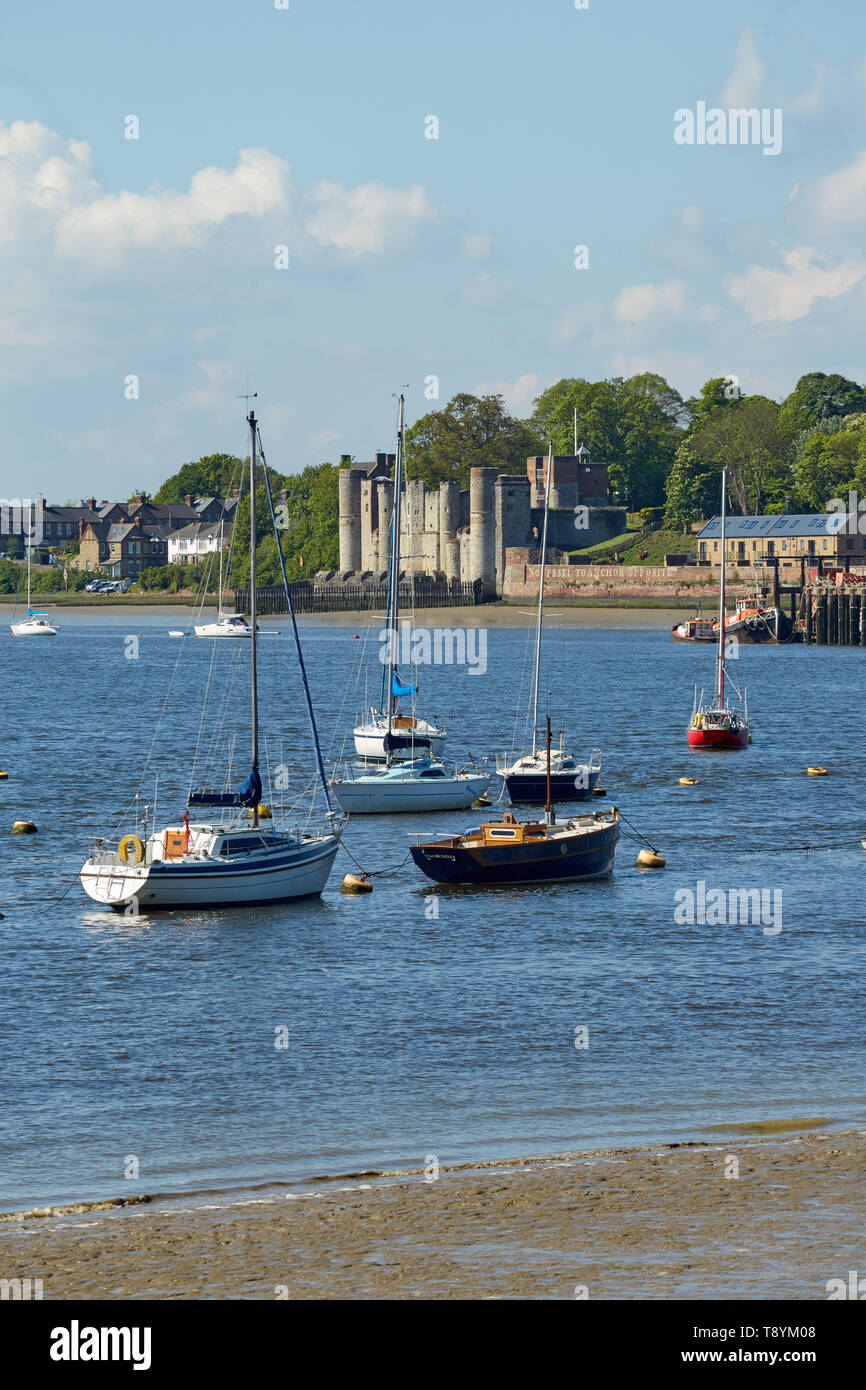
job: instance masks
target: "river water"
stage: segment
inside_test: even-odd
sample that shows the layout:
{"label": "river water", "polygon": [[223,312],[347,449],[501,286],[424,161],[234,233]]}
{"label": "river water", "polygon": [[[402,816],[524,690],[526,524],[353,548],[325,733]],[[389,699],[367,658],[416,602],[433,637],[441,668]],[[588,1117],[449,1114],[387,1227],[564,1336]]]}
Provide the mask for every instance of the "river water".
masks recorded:
{"label": "river water", "polygon": [[[111,613],[61,617],[58,638],[23,642],[0,630],[3,712],[0,859],[3,1060],[0,1069],[0,1210],[155,1192],[193,1194],[356,1171],[576,1150],[713,1136],[713,1126],[811,1116],[846,1124],[864,1122],[865,951],[863,650],[743,647],[732,674],[748,687],[755,742],[739,755],[689,753],[685,737],[694,683],[711,683],[713,652],[670,642],[669,629],[550,628],[543,681],[578,753],[603,749],[606,796],[668,859],[663,872],[634,868],[638,843],[623,836],[610,882],[501,890],[435,890],[406,859],[410,830],[465,829],[479,813],[353,819],[344,837],[355,858],[375,875],[374,894],[356,899],[338,891],[351,860],[341,853],[322,901],[253,909],[127,917],[98,909],[75,882],[91,834],[135,829],[129,801],[150,758],[139,813],[159,773],[158,818],[181,815],[194,749],[233,731],[235,769],[245,775],[246,677],[238,644],[172,640],[167,631],[183,619]],[[510,747],[530,650],[526,629],[489,630],[483,674],[449,664],[421,671],[424,711],[447,720],[452,756],[481,758]],[[373,634],[364,654],[363,629],[307,621],[302,636],[324,743],[334,756],[381,674]],[[298,788],[313,769],[288,630],[278,637],[261,640],[262,726],[270,765],[286,764]],[[697,909],[717,890],[757,890],[765,895],[733,923]],[[10,836],[11,821],[25,815],[40,827],[37,836]],[[826,765],[829,777],[807,777],[809,764]]]}

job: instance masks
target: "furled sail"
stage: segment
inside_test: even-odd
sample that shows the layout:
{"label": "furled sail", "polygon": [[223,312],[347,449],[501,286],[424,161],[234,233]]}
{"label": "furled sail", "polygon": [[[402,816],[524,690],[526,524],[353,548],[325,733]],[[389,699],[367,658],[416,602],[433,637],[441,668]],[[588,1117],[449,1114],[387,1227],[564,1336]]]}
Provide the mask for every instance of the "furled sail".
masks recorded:
{"label": "furled sail", "polygon": [[206,805],[228,807],[235,806],[256,807],[259,803],[262,790],[261,774],[253,767],[244,783],[233,791],[227,792],[220,792],[204,789],[190,793],[188,797],[188,806],[201,806]]}

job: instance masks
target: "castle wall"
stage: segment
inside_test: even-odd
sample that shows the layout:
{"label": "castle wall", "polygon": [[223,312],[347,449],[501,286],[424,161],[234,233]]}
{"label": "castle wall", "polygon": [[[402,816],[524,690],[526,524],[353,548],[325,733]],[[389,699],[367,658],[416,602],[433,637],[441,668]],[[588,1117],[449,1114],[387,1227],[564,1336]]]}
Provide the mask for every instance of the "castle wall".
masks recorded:
{"label": "castle wall", "polygon": [[531,489],[528,477],[500,475],[495,481],[495,527],[494,556],[496,593],[501,597],[505,576],[505,552],[507,548],[524,545],[528,537],[531,520],[530,495]]}
{"label": "castle wall", "polygon": [[494,594],[496,587],[495,564],[495,489],[496,469],[475,466],[470,472],[470,563],[472,572],[470,578],[480,578],[484,594]]}
{"label": "castle wall", "polygon": [[365,478],[361,482],[360,493],[361,571],[376,571],[378,562],[378,512],[376,490],[377,484]]}

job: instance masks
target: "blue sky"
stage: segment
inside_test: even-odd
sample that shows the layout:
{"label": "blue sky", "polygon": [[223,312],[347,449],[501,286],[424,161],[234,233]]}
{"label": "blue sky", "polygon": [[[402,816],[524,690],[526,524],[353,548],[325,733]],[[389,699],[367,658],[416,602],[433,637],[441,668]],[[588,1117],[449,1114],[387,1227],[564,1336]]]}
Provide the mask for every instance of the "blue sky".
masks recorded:
{"label": "blue sky", "polygon": [[[71,6],[50,1],[5,14],[0,89],[0,399],[4,428],[0,496],[112,497],[155,486],[184,462],[217,450],[244,450],[243,391],[256,389],[268,461],[287,473],[346,452],[362,458],[393,443],[393,391],[406,382],[409,421],[438,404],[424,396],[425,378],[438,377],[441,405],[457,390],[501,390],[516,413],[527,414],[538,391],[565,375],[599,377],[656,369],[686,395],[712,375],[736,374],[744,390],[782,397],[804,371],[825,369],[866,380],[863,328],[866,268],[866,8],[847,3],[664,3],[559,0],[398,3],[387,0],[290,0],[286,11],[265,0]],[[676,145],[673,112],[699,103],[782,110],[782,151],[773,157],[755,145]],[[577,244],[589,247],[589,269],[574,269]],[[275,269],[275,247],[289,247],[289,269]],[[424,138],[428,115],[439,118],[439,140]],[[128,115],[139,118],[139,139],[123,137]],[[138,377],[138,399],[124,398],[126,377]]]}

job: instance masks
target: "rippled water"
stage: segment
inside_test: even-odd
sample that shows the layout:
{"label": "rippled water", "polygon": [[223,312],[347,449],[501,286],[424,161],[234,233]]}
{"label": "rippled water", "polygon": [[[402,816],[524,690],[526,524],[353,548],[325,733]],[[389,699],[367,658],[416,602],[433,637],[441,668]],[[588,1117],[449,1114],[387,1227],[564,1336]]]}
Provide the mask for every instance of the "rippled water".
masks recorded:
{"label": "rippled water", "polygon": [[[801,1116],[864,1120],[864,859],[863,650],[743,648],[735,675],[747,682],[756,735],[749,751],[725,756],[688,752],[684,736],[694,681],[711,680],[712,652],[671,644],[667,630],[562,630],[551,635],[547,668],[558,708],[582,753],[601,745],[608,796],[667,856],[663,873],[633,868],[637,844],[623,837],[612,882],[438,894],[406,858],[409,828],[466,827],[478,813],[354,819],[345,840],[365,868],[400,867],[360,900],[337,891],[350,862],[342,853],[320,903],[129,918],[96,909],[74,880],[92,834],[105,829],[133,794],[178,659],[152,767],[160,768],[159,818],[180,813],[214,644],[169,639],[178,618],[63,615],[58,639],[27,642],[0,631],[3,706],[0,860],[2,995],[0,1208],[140,1193],[189,1192],[371,1167],[417,1166],[434,1153],[441,1162],[691,1137],[713,1124]],[[509,628],[489,632],[486,675],[445,667],[425,675],[426,710],[448,719],[451,752],[495,753],[510,741],[528,634]],[[364,702],[351,627],[304,625],[305,651],[327,746],[345,699],[334,751]],[[262,652],[263,720],[271,758],[311,770],[305,725],[285,632]],[[782,892],[782,930],[675,922],[675,893],[702,880],[710,888],[760,888]],[[240,769],[245,741],[242,673],[234,687]],[[37,821],[38,836],[11,837],[7,828],[21,814]],[[130,628],[141,633],[138,660],[125,657]],[[124,1179],[124,1164],[135,1155],[140,1178]],[[589,1048],[574,1048],[578,1027],[589,1028]],[[814,762],[831,769],[826,779],[804,775]],[[275,1048],[275,1029],[285,1026],[290,1047]],[[221,643],[217,676],[233,658]],[[676,784],[682,774],[700,778],[696,788]],[[841,846],[795,853],[803,843]]]}

